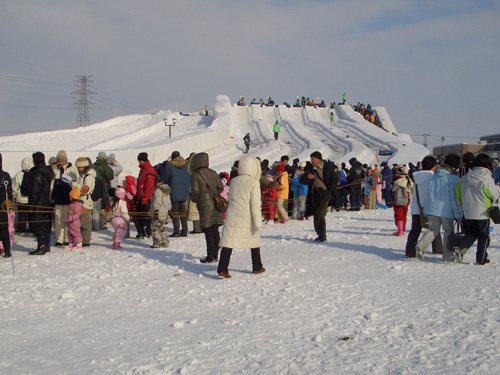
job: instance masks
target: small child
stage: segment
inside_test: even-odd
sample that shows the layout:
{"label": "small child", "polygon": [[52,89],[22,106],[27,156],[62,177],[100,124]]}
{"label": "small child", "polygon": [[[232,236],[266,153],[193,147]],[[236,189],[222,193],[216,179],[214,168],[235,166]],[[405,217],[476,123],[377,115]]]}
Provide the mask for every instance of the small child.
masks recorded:
{"label": "small child", "polygon": [[69,193],[70,198],[70,202],[67,219],[65,223],[68,229],[68,240],[69,244],[63,250],[82,250],[82,245],[83,239],[80,227],[81,227],[80,216],[84,212],[83,203],[80,199],[81,194],[79,189],[73,188]]}
{"label": "small child", "polygon": [[[264,198],[264,218],[265,218],[264,222],[267,224],[274,224],[275,214],[276,210],[277,190],[274,186],[273,188],[265,188],[263,192]],[[274,181],[273,174],[270,172],[266,174],[266,179],[269,181]]]}
{"label": "small child", "polygon": [[169,246],[169,241],[166,228],[168,214],[171,204],[169,196],[171,189],[167,184],[163,184],[161,178],[157,178],[155,182],[156,187],[151,202],[151,210],[153,214],[152,230],[153,244],[150,248],[160,248]]}
{"label": "small child", "polygon": [[392,234],[395,236],[404,236],[406,227],[408,207],[411,199],[411,194],[413,185],[411,180],[408,176],[408,169],[405,167],[401,167],[397,169],[396,179],[392,182],[392,200],[394,212],[395,224],[398,230]]}
{"label": "small child", "polygon": [[112,248],[115,250],[121,249],[120,243],[121,244],[127,234],[130,218],[128,213],[127,204],[124,198],[126,193],[123,187],[120,186],[115,189],[115,194],[110,205],[110,210],[113,214],[112,218],[111,223],[115,231]]}

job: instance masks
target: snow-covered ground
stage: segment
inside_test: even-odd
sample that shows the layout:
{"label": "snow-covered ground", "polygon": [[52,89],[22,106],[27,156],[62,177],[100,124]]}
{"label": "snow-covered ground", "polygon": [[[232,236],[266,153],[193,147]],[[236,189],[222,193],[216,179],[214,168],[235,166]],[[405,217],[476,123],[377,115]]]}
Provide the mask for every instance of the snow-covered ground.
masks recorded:
{"label": "snow-covered ground", "polygon": [[13,278],[10,260],[0,262],[2,288],[0,294],[2,351],[0,374],[385,374],[499,374],[500,370],[499,248],[499,236],[493,232],[490,250],[491,265],[473,266],[474,251],[467,255],[464,264],[443,264],[438,256],[428,255],[423,262],[404,258],[405,238],[392,237],[394,226],[391,210],[331,213],[327,215],[328,242],[316,245],[312,221],[291,221],[285,225],[266,225],[262,232],[262,257],[266,272],[260,275],[252,275],[249,249],[234,251],[230,266],[231,280],[216,279],[216,265],[198,263],[205,250],[204,235],[190,235],[186,238],[174,238],[167,249],[150,249],[150,243],[129,239],[121,251],[110,250],[112,231],[93,232],[92,248],[77,252],[55,249],[44,257],[31,257],[26,252],[36,246],[33,239],[19,238],[14,249],[15,274]]}
{"label": "snow-covered ground", "polygon": [[[150,249],[151,243],[136,240],[134,230],[121,251],[111,250],[112,231],[93,232],[91,248],[76,252],[55,248],[45,256],[33,257],[26,253],[36,247],[32,238],[16,238],[13,253],[15,277],[10,259],[0,258],[0,299],[2,356],[0,360],[0,374],[382,374],[500,374],[499,237],[494,229],[490,249],[491,265],[473,266],[475,249],[468,254],[463,264],[443,264],[438,256],[428,255],[423,262],[403,258],[406,238],[391,236],[395,229],[392,210],[329,213],[327,217],[328,243],[314,243],[313,221],[291,221],[284,225],[266,225],[262,231],[262,259],[267,272],[253,276],[249,250],[234,251],[228,281],[216,278],[216,264],[201,264],[198,260],[206,254],[203,234],[171,239],[169,249]],[[137,175],[136,155],[147,150],[153,163],[166,159],[175,148],[186,156],[192,151],[208,151],[214,170],[226,170],[242,155],[242,137],[249,131],[254,142],[249,154],[274,161],[284,154],[306,160],[311,152],[319,149],[325,157],[340,162],[355,156],[367,163],[376,162],[378,148],[389,147],[397,151],[391,160],[402,162],[421,160],[427,150],[369,124],[348,107],[337,107],[337,123],[332,130],[327,109],[272,107],[234,107],[225,96],[219,96],[211,116],[183,116],[169,111],[114,119],[85,128],[0,138],[0,145],[5,169],[13,174],[19,169],[21,159],[39,149],[49,156],[64,148],[73,162],[79,155],[94,158],[99,151],[114,152],[125,167],[125,174]],[[275,141],[270,127],[277,120],[283,125],[279,141]],[[162,119],[178,118],[171,139]]]}

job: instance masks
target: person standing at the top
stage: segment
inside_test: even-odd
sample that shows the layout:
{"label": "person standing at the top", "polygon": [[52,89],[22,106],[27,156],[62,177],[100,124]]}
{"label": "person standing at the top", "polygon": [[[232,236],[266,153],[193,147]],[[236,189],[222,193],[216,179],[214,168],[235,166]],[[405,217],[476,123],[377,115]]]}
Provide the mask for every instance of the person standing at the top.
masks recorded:
{"label": "person standing at the top", "polygon": [[280,131],[280,126],[278,122],[277,120],[273,126],[273,131],[275,140],[278,140],[278,138]]}
{"label": "person standing at the top", "polygon": [[186,237],[188,232],[188,228],[186,206],[185,204],[189,197],[190,186],[191,182],[191,176],[188,170],[188,162],[182,157],[178,151],[174,151],[171,155],[171,160],[162,171],[160,176],[163,182],[171,188],[170,197],[172,205],[171,209],[172,213],[173,233],[169,237]]}
{"label": "person standing at the top", "polygon": [[205,105],[205,116],[208,116],[209,114],[209,110],[207,105]]}
{"label": "person standing at the top", "polygon": [[343,96],[343,103],[345,106],[346,102],[346,94],[344,91]]}

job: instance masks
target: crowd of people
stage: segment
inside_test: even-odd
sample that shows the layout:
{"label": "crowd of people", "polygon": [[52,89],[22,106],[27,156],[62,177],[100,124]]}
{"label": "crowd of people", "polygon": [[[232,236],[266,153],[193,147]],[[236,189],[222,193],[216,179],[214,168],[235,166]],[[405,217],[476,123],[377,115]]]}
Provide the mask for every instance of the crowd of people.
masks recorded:
{"label": "crowd of people", "polygon": [[[112,249],[119,250],[123,241],[130,237],[130,223],[135,225],[138,240],[152,238],[152,248],[169,247],[169,237],[185,237],[189,234],[205,233],[206,256],[199,260],[203,263],[219,262],[218,276],[230,278],[228,268],[233,248],[250,248],[253,274],[265,272],[260,255],[260,231],[263,225],[274,224],[284,225],[290,220],[305,220],[311,218],[317,236],[314,241],[320,243],[327,241],[326,213],[330,211],[390,208],[394,209],[395,236],[405,236],[409,208],[412,222],[406,245],[405,257],[423,259],[426,249],[432,245],[433,253],[442,254],[443,261],[459,261],[477,239],[476,264],[489,263],[487,250],[489,243],[489,210],[500,195],[498,183],[498,163],[485,154],[473,155],[465,154],[463,160],[451,153],[440,163],[430,155],[415,165],[363,164],[355,158],[349,159],[349,166],[324,159],[319,151],[312,152],[309,160],[290,159],[286,154],[271,164],[268,160],[245,156],[235,162],[229,173],[211,170],[208,153],[193,153],[185,158],[175,150],[165,162],[153,165],[145,152],[138,153],[137,159],[140,171],[138,176],[121,176],[123,168],[114,155],[100,152],[94,162],[86,157],[78,157],[73,166],[62,149],[46,165],[44,153],[38,152],[22,160],[21,169],[13,179],[0,166],[1,184],[0,238],[5,257],[10,257],[14,234],[36,237],[37,246],[29,255],[44,255],[50,252],[53,230],[55,238],[54,246],[60,246],[67,250],[79,250],[92,244],[92,230],[105,230],[109,223],[114,231]],[[166,228],[169,217],[174,231],[168,237]],[[189,233],[188,220],[193,222],[193,230]]]}

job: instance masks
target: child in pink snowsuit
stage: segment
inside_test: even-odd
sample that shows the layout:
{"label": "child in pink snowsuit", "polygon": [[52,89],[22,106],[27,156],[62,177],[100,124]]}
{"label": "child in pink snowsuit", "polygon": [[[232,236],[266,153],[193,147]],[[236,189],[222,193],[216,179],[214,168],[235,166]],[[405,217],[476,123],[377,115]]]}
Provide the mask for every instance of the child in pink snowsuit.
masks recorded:
{"label": "child in pink snowsuit", "polygon": [[65,223],[68,229],[68,239],[69,245],[64,248],[66,250],[82,250],[82,244],[83,240],[80,227],[81,227],[80,216],[84,212],[83,203],[80,199],[81,194],[79,189],[73,188],[69,194],[70,198],[70,202],[67,219]]}
{"label": "child in pink snowsuit", "polygon": [[127,203],[124,199],[126,193],[124,187],[117,187],[115,190],[115,194],[113,198],[110,207],[110,211],[114,214],[111,222],[113,227],[115,231],[112,248],[116,250],[122,249],[120,245],[123,241],[127,233],[128,227],[130,220],[127,207]]}

